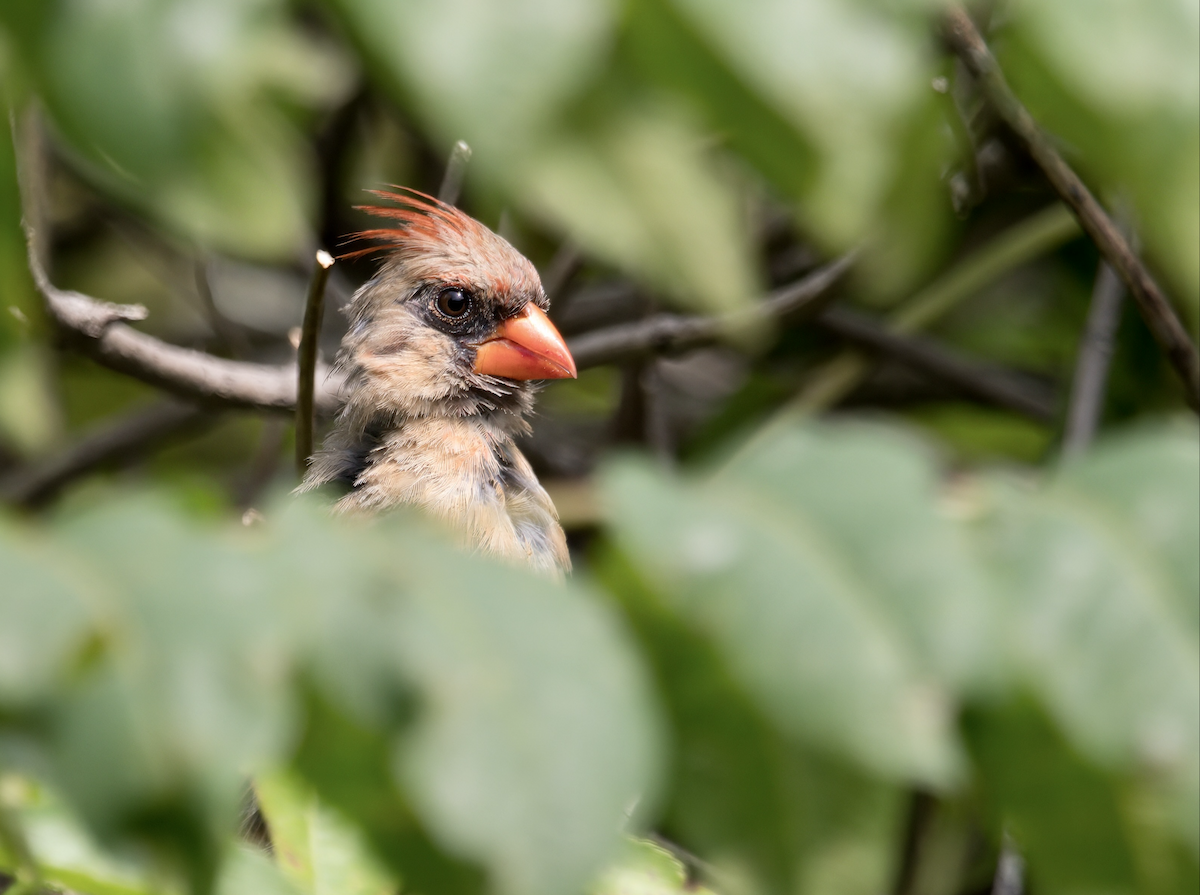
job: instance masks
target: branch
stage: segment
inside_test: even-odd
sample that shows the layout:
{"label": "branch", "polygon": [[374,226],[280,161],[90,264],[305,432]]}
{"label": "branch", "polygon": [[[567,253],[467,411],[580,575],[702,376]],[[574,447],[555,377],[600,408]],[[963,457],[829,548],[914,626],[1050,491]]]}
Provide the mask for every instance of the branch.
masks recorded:
{"label": "branch", "polygon": [[334,258],[324,250],[317,250],[315,257],[315,263],[307,295],[297,359],[298,373],[295,439],[295,457],[298,474],[303,480],[313,449],[314,396],[318,343],[323,315],[325,291],[330,269],[334,264]]}
{"label": "branch", "polygon": [[850,252],[796,282],[773,292],[760,304],[753,308],[716,317],[708,317],[659,314],[636,322],[618,325],[587,333],[570,340],[568,345],[579,369],[620,361],[652,353],[675,353],[716,342],[753,324],[783,320],[805,311],[811,314],[822,308],[829,291],[849,271],[855,256]]}
{"label": "branch", "polygon": [[[1056,204],[1014,225],[962,260],[932,283],[904,302],[888,316],[887,329],[894,335],[909,336],[931,325],[960,303],[1010,270],[1058,247],[1080,233],[1078,225],[1060,204]],[[871,372],[871,360],[856,350],[846,350],[815,371],[799,395],[781,412],[785,416],[823,411],[835,405],[853,391]]]}
{"label": "branch", "polygon": [[967,13],[960,7],[951,7],[945,18],[945,36],[948,44],[978,81],[986,98],[1021,141],[1062,199],[1072,210],[1083,228],[1130,290],[1147,325],[1181,378],[1188,403],[1195,410],[1200,411],[1200,355],[1173,309],[1122,233],[1078,176],[1068,165],[1009,87],[995,58]]}
{"label": "branch", "polygon": [[438,199],[448,205],[456,205],[458,201],[465,178],[466,170],[472,154],[471,148],[465,141],[459,140],[455,144],[451,151],[439,190]]}
{"label": "branch", "polygon": [[1111,266],[1102,260],[1097,276],[1085,326],[1078,353],[1069,402],[1064,436],[1063,451],[1068,456],[1080,454],[1088,447],[1097,429],[1103,406],[1116,331],[1119,324],[1123,292],[1123,285]]}
{"label": "branch", "polygon": [[1036,381],[1016,376],[1009,372],[970,360],[935,342],[921,337],[905,336],[889,331],[866,316],[846,309],[830,308],[815,319],[816,325],[862,347],[897,360],[914,369],[949,383],[964,393],[989,404],[1025,415],[1039,422],[1051,422],[1056,414],[1056,404],[1053,394]]}
{"label": "branch", "polygon": [[215,416],[195,405],[169,400],[104,423],[77,443],[43,462],[11,472],[0,479],[0,501],[32,508],[48,500],[67,483],[97,468],[136,456],[157,442],[212,420]]}
{"label": "branch", "polygon": [[[228,360],[170,344],[134,329],[125,323],[146,318],[145,307],[103,302],[78,292],[57,289],[50,281],[34,247],[36,238],[31,227],[27,227],[30,270],[50,313],[69,345],[98,363],[181,397],[205,405],[289,412],[296,408],[297,365],[274,365]],[[336,411],[341,380],[328,367],[318,369],[317,407],[324,413]]]}

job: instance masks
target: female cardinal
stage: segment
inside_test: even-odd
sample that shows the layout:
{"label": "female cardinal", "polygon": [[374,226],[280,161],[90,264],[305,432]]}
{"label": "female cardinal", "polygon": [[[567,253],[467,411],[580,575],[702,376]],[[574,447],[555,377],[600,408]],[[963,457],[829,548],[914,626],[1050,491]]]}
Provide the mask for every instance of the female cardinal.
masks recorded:
{"label": "female cardinal", "polygon": [[379,272],[358,290],[348,308],[350,323],[337,361],[347,374],[346,402],[321,450],[313,459],[300,490],[340,481],[352,489],[338,502],[338,509],[376,511],[413,504],[446,520],[486,552],[527,562],[537,569],[553,572],[569,570],[570,560],[554,506],[514,442],[514,435],[530,431],[524,416],[533,406],[530,380],[576,377],[576,366],[562,338],[545,313],[549,304],[535,267],[505,240],[459,210],[413,189],[399,193],[371,191],[392,205],[362,208],[396,224],[356,235],[383,243],[342,257],[355,257],[378,251],[387,253]]}

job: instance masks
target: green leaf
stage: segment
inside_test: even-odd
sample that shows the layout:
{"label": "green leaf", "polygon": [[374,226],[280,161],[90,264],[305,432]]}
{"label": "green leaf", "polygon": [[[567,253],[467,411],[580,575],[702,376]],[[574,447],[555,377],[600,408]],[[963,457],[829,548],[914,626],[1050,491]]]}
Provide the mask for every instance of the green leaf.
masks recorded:
{"label": "green leaf", "polygon": [[216,895],[299,895],[298,890],[293,887],[268,857],[259,850],[246,846],[238,846],[233,849],[225,864],[217,885]]}
{"label": "green leaf", "polygon": [[259,806],[267,822],[276,863],[296,888],[307,895],[391,895],[398,890],[397,883],[382,870],[367,849],[359,832],[318,800],[303,784],[285,772],[257,774],[254,785]]}
{"label": "green leaf", "polygon": [[963,727],[980,771],[980,786],[994,812],[994,827],[1008,831],[1030,864],[1030,883],[1054,892],[1135,892],[1135,864],[1125,833],[1119,796],[1113,781],[1074,753],[1041,715],[1028,706],[1018,705],[998,710],[968,714]]}
{"label": "green leaf", "polygon": [[916,111],[933,74],[927,50],[927,20],[923,14],[932,4],[865,4],[836,0],[791,3],[786,0],[763,0],[735,5],[713,0],[676,0],[675,5],[745,81],[814,145],[820,160],[812,188],[799,198],[815,234],[828,245],[846,248],[865,235],[895,176],[894,140],[903,132],[905,119]]}
{"label": "green leaf", "polygon": [[593,557],[602,580],[618,596],[638,631],[643,650],[653,660],[671,724],[675,749],[669,797],[660,829],[704,861],[695,871],[722,895],[746,892],[810,895],[836,892],[842,895],[871,895],[885,889],[891,874],[893,844],[900,829],[902,800],[898,789],[869,778],[838,761],[796,746],[780,733],[748,696],[711,644],[681,621],[644,585],[626,557],[609,544]]}
{"label": "green leaf", "polygon": [[886,615],[887,626],[903,634],[915,659],[960,693],[995,686],[1001,673],[1002,655],[993,635],[997,617],[991,586],[967,536],[951,513],[952,503],[944,497],[930,447],[897,429],[876,425],[845,425],[787,429],[737,455],[723,475],[751,488],[757,498],[780,512],[805,517],[865,588],[871,613]]}
{"label": "green leaf", "polygon": [[415,807],[436,836],[452,850],[487,864],[500,891],[527,895],[581,891],[618,847],[620,826],[635,798],[651,799],[657,757],[654,720],[641,669],[616,620],[588,592],[563,587],[524,572],[463,557],[410,539],[417,585],[396,616],[396,660],[415,684],[421,705],[414,727],[395,754],[396,768]]}
{"label": "green leaf", "polygon": [[702,146],[702,135],[668,108],[627,113],[601,124],[590,139],[555,139],[531,152],[520,168],[518,182],[526,204],[542,217],[562,226],[601,257],[648,279],[681,305],[710,313],[734,310],[752,303],[756,292],[746,228],[740,218],[736,193]]}
{"label": "green leaf", "polygon": [[[636,463],[612,466],[605,477],[604,492],[620,544],[666,596],[670,607],[712,639],[734,675],[775,723],[793,736],[838,752],[885,777],[947,783],[959,772],[959,756],[950,728],[951,692],[917,660],[914,646],[933,644],[942,651],[934,667],[953,662],[962,674],[958,646],[922,614],[925,599],[944,607],[957,590],[925,591],[931,575],[940,588],[975,587],[967,559],[954,555],[955,542],[947,542],[946,581],[936,582],[939,573],[908,567],[904,556],[884,544],[876,551],[837,527],[832,503],[809,512],[789,478],[808,480],[810,489],[828,488],[828,495],[862,493],[860,482],[876,481],[873,472],[856,464],[829,476],[829,469],[809,471],[803,463],[804,433],[782,432],[723,476],[686,484]],[[980,596],[962,592],[963,604],[949,606],[963,636],[973,642],[982,619]],[[891,497],[896,505],[874,509],[881,516],[906,513],[905,500],[921,498],[918,475],[916,494],[880,486],[881,505]],[[895,566],[896,585],[886,578],[889,562]],[[909,515],[921,518],[919,502]]]}
{"label": "green leaf", "polygon": [[[611,5],[605,0],[518,0],[500,5],[480,0],[398,3],[383,0],[330,0],[385,81],[400,95],[413,98],[422,113],[447,144],[463,138],[473,147],[478,164],[498,168],[535,146],[553,113],[579,89],[603,59],[612,23]],[[447,64],[446,50],[453,46],[453,64]]]}
{"label": "green leaf", "polygon": [[343,64],[325,48],[310,43],[286,21],[284,5],[276,0],[220,0],[213,2],[139,0],[117,4],[85,2],[46,5],[42,10],[25,12],[6,8],[0,19],[12,38],[11,45],[62,136],[69,142],[73,159],[109,191],[147,209],[184,234],[240,255],[285,258],[304,240],[314,183],[295,126],[287,120],[286,97],[310,105],[335,98],[349,85]]}
{"label": "green leaf", "polygon": [[1154,426],[1108,438],[1081,459],[1065,465],[1059,476],[1058,487],[1084,493],[1104,505],[1106,516],[1133,530],[1150,554],[1152,563],[1171,580],[1166,592],[1176,601],[1170,605],[1182,630],[1195,631],[1200,627],[1200,516],[1200,503],[1189,498],[1200,493],[1200,437],[1192,420],[1180,420],[1169,426]]}
{"label": "green leaf", "polygon": [[1195,555],[1196,507],[1200,500],[1200,460],[1194,428],[1129,436],[1097,449],[1095,456],[1066,469],[1048,488],[1038,491],[994,477],[986,491],[985,529],[1006,594],[1009,635],[1026,680],[1075,749],[1097,765],[1126,773],[1137,772],[1164,781],[1180,834],[1200,852],[1200,828],[1194,807],[1200,794],[1200,644],[1196,624]]}
{"label": "green leaf", "polygon": [[45,787],[28,778],[7,774],[0,777],[0,809],[19,821],[27,844],[42,876],[46,881],[85,895],[155,895],[170,888],[153,882],[150,869],[128,856],[118,856],[105,852],[58,799]]}
{"label": "green leaf", "polygon": [[694,886],[688,882],[685,868],[671,853],[649,841],[631,839],[626,841],[620,860],[605,870],[603,875],[590,891],[592,895],[684,895],[689,892],[698,895],[714,895],[708,888]]}
{"label": "green leaf", "polygon": [[5,584],[0,599],[0,713],[29,706],[50,694],[54,685],[62,683],[65,668],[82,649],[91,630],[92,618],[80,586],[83,576],[73,575],[57,561],[53,550],[32,533],[20,530],[14,522],[0,517],[0,568],[4,569]]}

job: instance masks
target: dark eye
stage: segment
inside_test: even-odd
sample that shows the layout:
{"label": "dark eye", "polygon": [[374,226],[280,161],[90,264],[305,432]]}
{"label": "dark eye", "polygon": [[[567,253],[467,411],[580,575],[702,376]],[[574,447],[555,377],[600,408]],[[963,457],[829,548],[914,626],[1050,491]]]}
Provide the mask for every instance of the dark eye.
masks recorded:
{"label": "dark eye", "polygon": [[455,288],[449,288],[441,291],[436,298],[436,307],[438,312],[445,317],[454,319],[461,318],[467,314],[471,304],[470,299],[462,290]]}

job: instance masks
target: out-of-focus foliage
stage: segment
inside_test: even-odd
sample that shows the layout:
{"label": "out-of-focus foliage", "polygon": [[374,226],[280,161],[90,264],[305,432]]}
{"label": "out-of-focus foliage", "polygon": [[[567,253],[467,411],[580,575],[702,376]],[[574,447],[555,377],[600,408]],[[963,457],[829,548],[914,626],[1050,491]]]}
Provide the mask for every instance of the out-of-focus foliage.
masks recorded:
{"label": "out-of-focus foliage", "polygon": [[[86,895],[960,895],[988,891],[998,849],[1009,840],[1025,859],[1032,893],[1194,893],[1200,887],[1200,443],[1153,341],[1128,302],[1118,334],[1105,424],[1130,423],[1083,457],[1059,461],[1060,420],[1018,416],[845,349],[813,326],[548,385],[524,445],[567,519],[581,491],[587,527],[570,527],[578,572],[563,585],[464,554],[409,515],[367,524],[282,495],[263,504],[290,444],[280,421],[232,415],[41,515],[0,517],[0,892]],[[63,350],[49,332],[28,272],[21,218],[38,223],[56,282],[108,300],[146,303],[155,335],[220,354],[282,363],[301,315],[303,273],[295,265],[360,226],[362,189],[397,182],[436,192],[445,152],[459,138],[474,148],[463,206],[504,231],[550,279],[556,249],[574,245],[584,260],[577,278],[554,295],[554,318],[569,336],[657,311],[747,308],[825,258],[858,247],[854,274],[837,299],[1054,388],[1062,405],[1098,259],[937,37],[941,0],[9,0],[0,3],[0,85],[20,150],[0,140],[0,487],[153,390]],[[1194,0],[1011,0],[977,10],[1010,83],[1100,197],[1133,232],[1193,329],[1200,319],[1200,6]],[[846,391],[876,418],[845,423],[762,419],[845,364],[876,373]],[[338,264],[331,305],[367,270]],[[630,440],[679,466],[606,450]]]}
{"label": "out-of-focus foliage", "polygon": [[[501,892],[555,894],[580,888],[615,848],[626,809],[637,797],[653,800],[658,734],[644,674],[619,624],[592,594],[463,557],[407,523],[360,530],[336,524],[305,503],[279,509],[266,530],[224,530],[188,521],[162,499],[144,495],[66,519],[51,534],[7,531],[2,543],[9,580],[0,609],[4,765],[49,772],[84,821],[110,843],[141,843],[195,891],[207,891],[235,821],[249,770],[290,762],[329,802],[365,826],[386,865],[427,892],[437,879],[479,880],[465,859],[486,867]],[[305,891],[326,892],[325,875],[364,876],[368,871],[335,867],[354,857],[354,837],[319,810],[308,818],[288,816],[275,850],[287,875]],[[262,798],[268,820],[307,798],[268,778]]]}
{"label": "out-of-focus foliage", "polygon": [[[176,891],[178,877],[204,892],[222,866],[221,891],[242,893],[241,875],[280,874],[279,892],[382,893],[398,878],[414,892],[470,892],[487,876],[499,892],[576,892],[615,851],[626,810],[661,812],[683,843],[713,863],[712,881],[724,892],[877,892],[893,872],[903,786],[930,785],[948,801],[975,800],[1026,849],[1033,879],[1062,892],[1102,880],[1114,892],[1182,892],[1195,880],[1200,743],[1196,678],[1200,511],[1200,444],[1191,425],[1129,433],[1038,483],[990,473],[938,486],[926,447],[876,426],[802,426],[768,432],[717,474],[686,482],[634,463],[612,467],[605,484],[615,541],[598,561],[600,578],[620,602],[658,682],[656,698],[624,627],[584,581],[567,588],[457,553],[401,519],[366,529],[333,522],[303,503],[274,508],[265,527],[222,529],[190,522],[163,500],[142,496],[66,517],[45,532],[6,530],[1,542],[10,581],[1,604],[3,757],[9,769],[45,775],[101,842],[146,847],[153,862],[110,866],[52,798],[8,777],[4,807],[47,877],[94,891]],[[256,783],[279,871],[226,845],[248,772],[274,767]],[[659,699],[671,733],[672,761],[660,761]]]}

